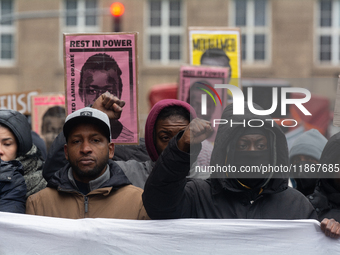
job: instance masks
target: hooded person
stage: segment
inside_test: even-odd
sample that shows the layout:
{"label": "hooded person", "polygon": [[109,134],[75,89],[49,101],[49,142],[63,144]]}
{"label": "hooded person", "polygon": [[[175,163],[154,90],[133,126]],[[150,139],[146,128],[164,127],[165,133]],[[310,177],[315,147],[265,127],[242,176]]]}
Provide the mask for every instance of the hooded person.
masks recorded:
{"label": "hooded person", "polygon": [[[304,167],[307,165],[311,166],[312,165],[318,164],[323,150],[328,140],[316,129],[312,129],[305,132],[295,140],[290,150],[289,156],[290,160],[290,164],[296,166],[297,168]],[[306,196],[314,192],[315,187],[317,182],[317,178],[308,178],[304,171],[300,172],[299,170],[299,178],[295,178],[296,184],[297,184],[296,189],[298,190]]]}
{"label": "hooded person", "polygon": [[[253,166],[258,168],[269,164],[273,166],[288,166],[288,150],[285,135],[270,116],[260,116],[252,114],[245,104],[245,115],[233,115],[233,104],[229,104],[224,110],[221,118],[226,123],[219,125],[211,158],[210,167],[214,166],[216,171],[212,175],[210,179],[205,180],[195,179],[188,181],[185,178],[190,168],[191,163],[199,153],[202,140],[209,136],[212,131],[211,123],[200,119],[194,119],[186,129],[171,140],[157,162],[145,185],[143,196],[143,203],[151,219],[200,218],[220,218],[277,219],[316,219],[317,215],[313,207],[301,193],[292,188],[288,187],[288,180],[283,174],[273,175],[273,171],[264,174],[250,175],[236,174],[242,167]],[[250,121],[253,126],[257,125],[261,127],[244,127]],[[228,167],[236,172],[227,171]],[[217,169],[225,169],[220,171],[217,174]]]}
{"label": "hooded person", "polygon": [[326,218],[333,218],[337,221],[340,221],[340,133],[337,133],[330,138],[324,148],[320,160],[320,164],[329,168],[333,167],[335,174],[334,178],[323,179],[319,179],[313,193],[307,196],[307,197],[314,207],[318,215],[320,221]]}
{"label": "hooded person", "polygon": [[40,150],[33,144],[30,126],[28,122],[26,117],[22,114],[16,111],[7,109],[5,110],[0,110],[0,125],[3,126],[9,130],[14,134],[15,140],[17,146],[17,150],[14,158],[9,159],[20,161],[23,167],[24,177],[26,183],[27,189],[26,197],[27,197],[45,188],[47,183],[44,179],[42,175],[42,170],[44,162],[41,156]]}
{"label": "hooded person", "polygon": [[[196,118],[195,110],[187,103],[179,100],[171,99],[166,99],[160,101],[154,105],[149,114],[145,126],[145,147],[146,147],[149,159],[144,161],[139,161],[135,159],[130,159],[125,156],[125,160],[115,161],[120,167],[133,185],[144,189],[144,184],[153,168],[153,167],[159,156],[170,139],[189,124],[191,118]],[[65,141],[60,133],[52,145],[45,164],[44,171],[44,176],[47,180],[53,176],[54,172],[58,170],[58,167],[68,164],[63,154],[62,148]],[[190,173],[187,178],[208,178],[210,173],[196,173],[192,167],[191,175]],[[124,158],[120,151],[120,146],[115,146],[115,154],[120,154],[119,158]],[[128,150],[128,147],[135,151],[135,146],[124,145],[124,151]],[[170,121],[165,123],[165,126],[157,126],[160,123],[165,121]]]}

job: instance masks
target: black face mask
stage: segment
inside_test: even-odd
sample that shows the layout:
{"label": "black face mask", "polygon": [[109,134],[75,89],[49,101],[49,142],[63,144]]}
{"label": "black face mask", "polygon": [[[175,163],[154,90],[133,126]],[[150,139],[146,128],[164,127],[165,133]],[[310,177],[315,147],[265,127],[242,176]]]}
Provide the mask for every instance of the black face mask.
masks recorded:
{"label": "black face mask", "polygon": [[[305,195],[308,195],[313,193],[318,179],[314,178],[306,178],[308,177],[305,173],[304,171],[298,173],[300,178],[295,179],[297,184],[297,189]],[[304,167],[305,165],[312,166],[310,165],[315,164],[314,162],[306,161],[300,161],[299,164],[296,165]]]}
{"label": "black face mask", "polygon": [[270,154],[268,149],[264,150],[258,151],[235,151],[234,154],[234,159],[233,163],[236,167],[241,166],[255,166],[266,165],[270,164]]}
{"label": "black face mask", "polygon": [[[242,166],[258,166],[263,165],[267,166],[271,163],[269,150],[255,151],[234,151],[234,161],[232,165],[236,166],[238,172]],[[243,184],[251,188],[261,187],[265,183],[271,174],[269,172],[265,174],[259,173],[244,173],[238,174],[238,180]]]}

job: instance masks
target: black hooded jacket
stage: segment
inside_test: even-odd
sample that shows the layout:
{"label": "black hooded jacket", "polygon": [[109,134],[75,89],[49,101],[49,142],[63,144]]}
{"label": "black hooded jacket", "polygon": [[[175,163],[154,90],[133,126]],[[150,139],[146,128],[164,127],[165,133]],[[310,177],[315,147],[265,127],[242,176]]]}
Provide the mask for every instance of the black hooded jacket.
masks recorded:
{"label": "black hooded jacket", "polygon": [[[288,187],[288,180],[277,175],[275,179],[270,179],[265,185],[261,193],[256,189],[246,189],[239,185],[231,178],[226,178],[219,176],[206,180],[194,179],[187,182],[185,178],[190,168],[190,161],[197,157],[199,150],[191,150],[191,155],[178,149],[177,141],[183,133],[180,133],[170,141],[168,146],[158,160],[146,183],[143,198],[144,205],[150,218],[155,219],[194,218],[238,218],[261,219],[316,219],[317,215],[312,206],[300,192]],[[245,105],[245,115],[233,116],[232,105],[225,107],[221,119],[229,120],[227,124],[219,126],[211,159],[211,166],[218,164],[224,166],[228,146],[240,136],[242,125],[230,125],[230,121],[247,123],[251,119],[260,119],[264,122],[264,126],[271,134],[271,163],[277,165],[288,165],[288,152],[286,138],[278,126],[272,121],[264,121],[267,119],[271,120],[271,116],[259,116],[252,114]],[[233,150],[229,149],[228,157],[233,156]]]}
{"label": "black hooded jacket", "polygon": [[[320,179],[318,182],[313,194],[307,196],[310,201],[314,207],[318,215],[319,220],[321,221],[325,218],[333,218],[339,222],[340,220],[340,191],[336,189],[333,183],[333,179]],[[325,146],[320,159],[320,164],[328,165],[333,164],[334,167],[336,163],[340,158],[340,133],[337,133],[330,138]],[[340,164],[337,164],[338,170],[340,170]],[[339,180],[340,178],[340,172],[337,173]]]}

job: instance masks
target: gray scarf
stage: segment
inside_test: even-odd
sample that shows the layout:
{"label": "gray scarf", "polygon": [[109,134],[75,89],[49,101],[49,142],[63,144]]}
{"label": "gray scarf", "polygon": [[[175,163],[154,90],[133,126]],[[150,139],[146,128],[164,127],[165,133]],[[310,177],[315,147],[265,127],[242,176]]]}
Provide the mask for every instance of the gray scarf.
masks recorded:
{"label": "gray scarf", "polygon": [[34,144],[33,144],[32,148],[25,155],[17,157],[16,160],[20,161],[23,166],[24,172],[24,178],[26,183],[27,189],[26,198],[31,195],[45,188],[47,183],[43,177],[42,174],[42,170],[44,162],[40,157],[41,153]]}

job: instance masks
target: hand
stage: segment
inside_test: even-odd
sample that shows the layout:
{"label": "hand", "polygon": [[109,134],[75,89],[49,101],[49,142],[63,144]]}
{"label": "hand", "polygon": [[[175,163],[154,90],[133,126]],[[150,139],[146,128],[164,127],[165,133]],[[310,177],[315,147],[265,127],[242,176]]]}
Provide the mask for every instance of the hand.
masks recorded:
{"label": "hand", "polygon": [[333,238],[339,238],[340,236],[340,223],[336,221],[333,219],[328,219],[326,218],[322,220],[321,225],[321,229],[325,234],[325,235],[330,237]]}
{"label": "hand", "polygon": [[123,108],[125,104],[125,101],[119,99],[119,98],[108,92],[106,92],[99,96],[93,104],[92,107],[101,111],[107,114],[109,118],[109,119],[113,119],[117,120],[120,118],[122,110],[122,106]]}
{"label": "hand", "polygon": [[213,129],[210,122],[202,119],[196,118],[191,121],[187,127],[186,127],[182,136],[178,141],[178,148],[183,151],[188,152],[190,151],[190,144],[199,144],[211,135],[213,131]]}

